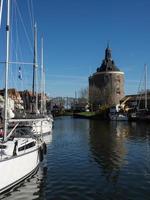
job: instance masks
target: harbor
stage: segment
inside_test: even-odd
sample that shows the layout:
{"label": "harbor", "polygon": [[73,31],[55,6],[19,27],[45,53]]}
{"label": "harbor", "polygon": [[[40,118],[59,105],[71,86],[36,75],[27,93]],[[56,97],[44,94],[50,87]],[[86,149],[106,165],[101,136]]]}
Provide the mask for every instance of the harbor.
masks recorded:
{"label": "harbor", "polygon": [[[115,2],[107,1],[70,1],[28,0],[24,1],[16,0],[0,0],[0,36],[1,40],[0,47],[0,72],[1,76],[0,87],[0,199],[7,200],[30,200],[34,199],[47,200],[149,200],[150,174],[150,110],[149,61],[150,43],[149,39],[150,31],[148,24],[150,2],[145,0],[141,2],[135,1]],[[139,29],[140,25],[147,28],[146,32],[144,28]],[[143,13],[140,18],[141,8]]]}
{"label": "harbor", "polygon": [[42,199],[47,200],[52,199],[71,200],[69,199],[81,200],[100,200],[98,199],[107,200],[109,199],[114,200],[118,199],[127,200],[131,199],[142,200],[140,199],[149,200],[150,174],[150,156],[150,125],[141,124],[134,122],[117,122],[113,121],[109,122],[102,122],[94,120],[84,119],[75,119],[71,117],[56,117],[52,135],[50,136],[47,150],[47,154],[44,161],[40,167],[37,173],[1,197],[3,199],[9,200],[26,199],[30,200],[35,199]]}

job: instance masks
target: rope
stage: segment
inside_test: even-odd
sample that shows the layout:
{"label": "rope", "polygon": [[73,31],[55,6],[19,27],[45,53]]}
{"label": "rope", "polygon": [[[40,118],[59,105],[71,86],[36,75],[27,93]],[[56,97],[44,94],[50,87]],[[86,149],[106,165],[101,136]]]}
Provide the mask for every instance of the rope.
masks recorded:
{"label": "rope", "polygon": [[[17,88],[21,86],[21,89],[23,89],[23,86],[27,85],[31,87],[32,83],[32,75],[31,77],[32,71],[32,67],[30,67],[30,70],[26,70],[24,73],[24,69],[23,65],[25,64],[20,64],[23,75],[23,81],[18,79],[18,64],[16,64],[19,59],[22,58],[23,58],[23,53],[20,43],[21,45],[21,38],[19,32],[19,23],[21,23],[23,28],[22,29],[24,33],[27,40],[27,45],[29,45],[29,50],[31,51],[31,55],[33,55],[33,42],[31,42],[33,39],[34,33],[33,26],[34,22],[34,18],[33,1],[31,0],[27,0],[27,2],[26,3],[29,15],[31,28],[32,35],[32,39],[28,36],[30,35],[31,36],[28,31],[23,19],[23,16],[19,8],[20,7],[17,2],[17,0],[13,0],[14,4],[13,3],[12,17],[11,17],[13,25],[11,29],[11,40],[11,48],[10,53],[11,51],[11,58],[13,61],[13,57],[16,61],[16,63],[12,63],[12,67],[10,67],[10,75],[11,79],[8,81],[12,83],[8,83],[16,88]],[[20,82],[17,84],[18,80]],[[28,83],[31,82],[30,84]],[[13,35],[12,33],[13,31]],[[13,42],[13,46],[12,44]],[[12,54],[13,52],[13,56]]]}
{"label": "rope", "polygon": [[29,14],[31,21],[30,19],[31,24],[32,36],[32,40],[34,37],[34,33],[33,29],[34,25],[34,20],[35,22],[34,18],[33,5],[32,0],[28,0],[28,10]]}
{"label": "rope", "polygon": [[[25,36],[26,36],[28,43],[29,44],[31,52],[33,54],[33,46],[32,44],[29,37],[20,11],[17,2],[16,2],[16,6],[25,33]],[[16,0],[15,0],[16,1]]]}

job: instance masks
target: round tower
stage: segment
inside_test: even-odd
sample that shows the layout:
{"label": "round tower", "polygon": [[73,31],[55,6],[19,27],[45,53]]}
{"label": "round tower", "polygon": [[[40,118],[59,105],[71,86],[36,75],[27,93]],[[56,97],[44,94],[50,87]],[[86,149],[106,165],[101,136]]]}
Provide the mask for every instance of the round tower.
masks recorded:
{"label": "round tower", "polygon": [[118,104],[120,101],[124,96],[124,72],[121,72],[117,66],[116,66],[114,61],[112,59],[111,49],[109,48],[109,44],[108,44],[106,49],[105,50],[105,57],[101,65],[93,75],[89,77],[89,100],[91,104],[98,105],[109,105],[109,106]]}

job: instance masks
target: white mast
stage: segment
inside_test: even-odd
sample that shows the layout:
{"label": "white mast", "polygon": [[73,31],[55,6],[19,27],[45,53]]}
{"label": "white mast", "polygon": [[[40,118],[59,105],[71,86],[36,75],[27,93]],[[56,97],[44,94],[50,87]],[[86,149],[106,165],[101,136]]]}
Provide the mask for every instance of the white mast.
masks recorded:
{"label": "white mast", "polygon": [[44,107],[43,105],[44,101],[43,103],[43,98],[44,94],[42,93],[44,93],[43,89],[44,90],[43,86],[44,82],[44,76],[43,71],[44,73],[43,69],[44,71],[43,62],[43,38],[41,38],[41,112],[43,115],[43,108],[44,110],[43,106]]}
{"label": "white mast", "polygon": [[0,27],[1,29],[1,24],[2,16],[3,4],[3,0],[1,0],[0,3]]}
{"label": "white mast", "polygon": [[44,114],[46,113],[46,103],[45,88],[45,69],[44,65],[43,56],[44,55],[43,52],[43,38],[41,38],[41,113]]}
{"label": "white mast", "polygon": [[35,79],[36,87],[36,115],[38,112],[38,72],[37,68],[38,70],[37,56],[37,27],[35,30],[36,34],[35,32],[35,62],[36,70],[35,75],[36,75]]}
{"label": "white mast", "polygon": [[147,65],[145,63],[145,108],[147,111]]}
{"label": "white mast", "polygon": [[7,118],[8,102],[8,76],[9,60],[9,54],[10,38],[10,0],[7,0],[7,17],[6,32],[6,58],[5,73],[5,105],[4,109],[5,107],[4,112],[4,141],[6,140],[7,132],[7,120],[8,116]]}
{"label": "white mast", "polygon": [[45,66],[43,66],[43,102],[44,106],[43,104],[44,110],[43,108],[44,112],[43,110],[44,114],[46,114],[46,99],[45,86]]}

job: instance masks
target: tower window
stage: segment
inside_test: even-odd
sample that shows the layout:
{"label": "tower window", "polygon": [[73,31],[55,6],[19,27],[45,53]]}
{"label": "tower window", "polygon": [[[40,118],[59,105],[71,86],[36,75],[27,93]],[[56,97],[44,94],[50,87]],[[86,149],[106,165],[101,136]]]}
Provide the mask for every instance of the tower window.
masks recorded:
{"label": "tower window", "polygon": [[120,95],[120,88],[118,86],[116,89],[116,94]]}

